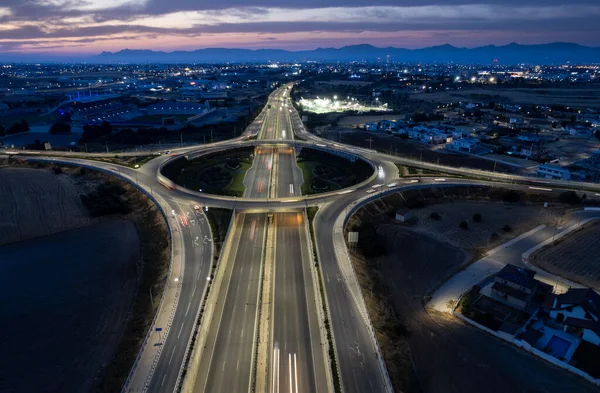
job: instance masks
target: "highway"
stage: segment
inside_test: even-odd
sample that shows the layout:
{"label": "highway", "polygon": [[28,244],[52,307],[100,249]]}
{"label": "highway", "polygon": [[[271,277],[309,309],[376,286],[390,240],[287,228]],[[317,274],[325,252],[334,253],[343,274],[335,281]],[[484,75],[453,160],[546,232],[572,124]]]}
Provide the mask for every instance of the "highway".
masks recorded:
{"label": "highway", "polygon": [[[202,211],[195,211],[193,204],[170,200],[169,204],[173,207],[170,219],[178,222],[178,227],[183,239],[184,247],[183,251],[185,273],[177,281],[171,280],[170,285],[181,285],[181,291],[170,330],[163,344],[163,352],[159,358],[148,391],[153,392],[163,392],[166,388],[175,386],[195,321],[197,312],[206,286],[206,278],[210,272],[210,263],[212,259],[212,241],[209,223]],[[160,329],[164,326],[155,326]]]}
{"label": "highway", "polygon": [[[259,299],[266,244],[267,222],[267,214],[247,214],[241,213],[236,216],[232,231],[226,235],[234,238],[231,242],[233,252],[229,253],[229,259],[221,261],[225,269],[220,291],[217,297],[217,311],[210,322],[207,338],[194,388],[194,392],[249,392],[252,387],[255,350],[258,324]],[[248,198],[267,198],[270,193],[271,177],[275,155],[273,147],[257,147],[252,167],[247,171],[244,180],[245,189],[244,196]],[[273,110],[269,110],[261,122],[258,132],[259,137],[273,132],[276,122]],[[278,99],[278,94],[273,93],[267,102],[274,107]]]}
{"label": "highway", "polygon": [[[264,109],[242,137],[205,146],[177,149],[169,156],[155,158],[137,170],[113,164],[72,157],[45,158],[38,156],[28,158],[97,168],[121,176],[138,185],[156,198],[168,217],[174,244],[173,269],[181,273],[170,277],[166,292],[177,293],[174,309],[161,310],[157,321],[173,320],[167,335],[163,334],[157,351],[150,342],[148,351],[156,364],[148,369],[142,360],[129,386],[139,391],[172,392],[175,387],[207,281],[206,277],[213,259],[209,225],[203,214],[194,212],[193,205],[235,208],[238,212],[231,234],[232,242],[230,257],[223,264],[225,276],[217,302],[217,314],[209,323],[209,331],[195,391],[247,392],[251,381],[259,285],[268,224],[266,211],[275,212],[273,226],[275,235],[274,248],[273,289],[274,293],[272,331],[270,390],[276,392],[326,391],[326,381],[320,371],[328,368],[328,360],[322,357],[314,297],[311,260],[302,209],[307,206],[321,206],[314,222],[316,246],[322,271],[337,359],[344,392],[388,392],[386,373],[381,367],[369,320],[351,268],[344,256],[345,244],[337,231],[339,222],[362,197],[380,197],[382,192],[396,192],[411,188],[438,186],[475,185],[503,187],[526,190],[537,184],[554,193],[559,188],[600,190],[597,184],[527,178],[460,168],[440,167],[327,141],[307,133],[293,108],[280,105],[283,89],[278,89],[268,98],[272,109]],[[264,141],[269,145],[257,147],[253,166],[247,173],[244,182],[247,188],[243,198],[216,197],[177,187],[170,189],[161,186],[159,170],[164,163],[181,154],[201,154],[260,142],[246,139],[250,134],[274,141]],[[337,151],[357,154],[372,162],[378,170],[378,175],[362,184],[347,190],[304,198],[299,194],[303,176],[295,163],[295,149],[279,143],[294,144],[294,134],[304,140],[298,146],[310,144]],[[489,180],[467,179],[398,179],[395,162],[462,175],[477,176]]]}
{"label": "highway", "polygon": [[273,330],[272,345],[269,354],[271,358],[271,377],[269,381],[271,392],[278,393],[327,392],[327,376],[325,367],[329,367],[324,358],[319,327],[318,310],[320,299],[317,298],[312,276],[313,269],[304,214],[299,212],[292,213],[276,213],[275,218],[275,263],[273,269]]}
{"label": "highway", "polygon": [[195,386],[193,392],[249,392],[252,379],[253,355],[256,336],[259,287],[265,247],[266,214],[241,214],[235,219],[234,232],[227,235],[234,236],[233,244],[234,248],[229,261],[225,261],[225,277],[217,302],[217,311],[212,319]]}

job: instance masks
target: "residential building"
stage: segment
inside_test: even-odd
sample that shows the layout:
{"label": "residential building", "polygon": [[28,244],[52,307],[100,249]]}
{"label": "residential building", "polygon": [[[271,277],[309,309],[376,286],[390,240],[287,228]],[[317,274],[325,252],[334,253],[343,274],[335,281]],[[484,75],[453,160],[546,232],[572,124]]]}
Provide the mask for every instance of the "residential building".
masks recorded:
{"label": "residential building", "polygon": [[534,278],[535,274],[533,270],[518,267],[513,265],[507,264],[498,272],[494,278],[494,282],[491,289],[492,294],[502,299],[508,304],[516,308],[525,309],[538,294],[543,295],[548,294],[552,287],[539,281]]}
{"label": "residential building", "polygon": [[600,295],[590,288],[570,288],[566,293],[558,295],[552,295],[544,302],[544,306],[548,311],[551,318],[564,325],[564,330],[578,335],[584,340],[592,343],[596,345],[600,345]]}
{"label": "residential building", "polygon": [[369,122],[368,122],[364,124],[363,128],[367,131],[378,131],[378,127],[377,123]]}
{"label": "residential building", "polygon": [[397,122],[394,120],[380,120],[377,125],[380,130],[389,131],[391,131],[397,129]]}
{"label": "residential building", "polygon": [[475,151],[480,144],[480,141],[474,138],[463,138],[461,139],[457,139],[453,140],[449,147],[454,150],[465,152],[471,152]]}
{"label": "residential building", "polygon": [[539,143],[539,139],[538,135],[530,133],[520,133],[520,134],[516,136],[517,140],[527,142]]}
{"label": "residential building", "polygon": [[563,180],[569,180],[571,177],[571,172],[567,169],[563,168],[559,166],[548,164],[543,164],[538,167],[536,171],[537,174],[546,178],[558,179]]}
{"label": "residential building", "polygon": [[412,218],[412,214],[410,210],[405,208],[401,209],[399,209],[396,213],[396,220],[400,222],[405,222]]}

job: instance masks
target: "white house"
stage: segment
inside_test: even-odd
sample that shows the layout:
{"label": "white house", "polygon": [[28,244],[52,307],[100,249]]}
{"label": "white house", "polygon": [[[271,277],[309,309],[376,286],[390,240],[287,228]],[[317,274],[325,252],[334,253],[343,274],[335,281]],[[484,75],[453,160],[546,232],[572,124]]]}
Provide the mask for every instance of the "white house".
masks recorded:
{"label": "white house", "polygon": [[454,150],[466,152],[472,152],[480,145],[480,141],[474,138],[464,138],[458,139],[453,140],[449,147]]}
{"label": "white house", "polygon": [[600,296],[592,288],[570,288],[566,293],[558,295],[551,296],[543,306],[548,309],[551,318],[564,325],[564,330],[580,335],[582,339],[596,345],[600,345]]}
{"label": "white house", "polygon": [[571,174],[569,170],[559,166],[547,164],[543,164],[538,167],[536,171],[537,174],[546,178],[558,179],[565,180],[570,180]]}
{"label": "white house", "polygon": [[410,210],[405,208],[401,209],[399,209],[396,213],[396,220],[400,222],[405,222],[412,218],[412,214]]}

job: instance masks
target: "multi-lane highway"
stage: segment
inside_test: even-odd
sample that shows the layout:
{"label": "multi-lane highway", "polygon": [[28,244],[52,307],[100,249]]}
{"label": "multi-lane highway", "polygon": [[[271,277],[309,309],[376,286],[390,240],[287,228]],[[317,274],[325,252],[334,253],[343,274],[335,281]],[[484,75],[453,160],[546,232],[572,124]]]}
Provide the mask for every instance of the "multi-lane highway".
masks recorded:
{"label": "multi-lane highway", "polygon": [[326,367],[328,367],[324,355],[319,326],[318,304],[312,270],[316,267],[312,264],[304,213],[299,212],[277,213],[275,217],[275,263],[273,267],[273,287],[272,292],[273,306],[273,332],[269,354],[271,358],[271,377],[269,381],[270,392],[276,393],[326,392],[328,388]]}
{"label": "multi-lane highway", "polygon": [[[253,167],[246,173],[244,198],[212,197],[177,187],[164,188],[159,182],[161,165],[173,158],[163,156],[151,161],[138,170],[75,158],[44,159],[99,168],[126,178],[154,196],[169,219],[174,245],[172,275],[169,280],[163,305],[172,303],[172,308],[162,307],[153,330],[165,321],[171,328],[160,337],[156,350],[154,335],[142,353],[135,372],[128,385],[130,391],[170,392],[174,390],[206,285],[212,259],[210,228],[202,213],[194,210],[194,204],[235,208],[238,212],[232,226],[229,257],[221,262],[223,277],[216,299],[216,311],[211,321],[204,321],[208,332],[195,387],[196,392],[247,392],[252,381],[258,319],[260,282],[263,271],[267,233],[273,232],[272,296],[273,301],[269,355],[269,390],[275,392],[327,392],[328,359],[324,359],[317,310],[320,305],[315,297],[312,260],[302,207],[309,205],[321,206],[314,223],[316,242],[324,283],[340,376],[344,392],[389,392],[386,372],[380,361],[370,322],[350,265],[344,256],[345,245],[340,234],[340,221],[361,198],[378,195],[383,189],[392,192],[414,187],[465,185],[499,185],[500,181],[522,182],[506,186],[527,189],[534,180],[515,176],[444,167],[443,172],[482,176],[496,181],[474,180],[421,179],[418,184],[398,179],[395,163],[408,161],[367,150],[332,143],[307,133],[292,105],[286,106],[285,89],[281,87],[270,96],[269,104],[247,131],[264,139],[278,140],[276,144],[257,147]],[[374,164],[378,175],[351,189],[305,199],[300,194],[302,175],[295,162],[294,133],[307,141],[303,143],[348,153],[360,154]],[[246,135],[235,140],[198,147],[178,149],[173,155],[212,151],[253,143]],[[543,180],[546,190],[555,187],[582,188],[600,191],[598,185]],[[410,165],[438,169],[436,165],[409,161]],[[266,211],[276,212],[270,225]],[[249,209],[261,211],[257,214],[243,213]]]}
{"label": "multi-lane highway", "polygon": [[217,310],[210,324],[207,338],[193,392],[249,392],[252,384],[253,359],[256,336],[261,271],[264,259],[266,228],[266,214],[239,214],[233,227],[234,232],[227,235],[234,237],[232,244],[234,245],[230,260],[223,261],[225,268],[221,290],[217,298]]}
{"label": "multi-lane highway", "polygon": [[[235,250],[229,261],[224,261],[226,272],[223,285],[217,302],[221,305],[212,321],[195,388],[197,392],[221,391],[236,392],[247,392],[252,382],[258,321],[260,279],[265,265],[272,268],[272,317],[264,322],[270,324],[268,353],[260,355],[269,357],[270,377],[269,389],[275,392],[296,393],[306,391],[316,392],[327,391],[325,361],[319,327],[318,307],[313,280],[311,251],[309,247],[304,211],[297,209],[294,213],[276,213],[270,220],[266,214],[249,214],[239,213],[235,223],[232,244]],[[296,164],[295,150],[289,146],[265,146],[256,148],[254,160],[244,179],[246,198],[275,198],[299,194],[303,176]],[[280,94],[274,94],[269,101],[272,108],[264,118],[258,134],[260,138],[293,139],[289,111],[283,111]],[[270,224],[273,232],[271,263],[265,264],[266,232]]]}

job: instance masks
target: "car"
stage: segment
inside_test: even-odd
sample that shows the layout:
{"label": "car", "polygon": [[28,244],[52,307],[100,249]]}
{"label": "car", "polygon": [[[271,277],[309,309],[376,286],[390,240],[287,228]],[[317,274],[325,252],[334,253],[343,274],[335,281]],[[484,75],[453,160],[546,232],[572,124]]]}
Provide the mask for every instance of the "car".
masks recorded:
{"label": "car", "polygon": [[165,154],[170,154],[171,152],[172,151],[168,150],[163,153]]}
{"label": "car", "polygon": [[194,205],[193,207],[195,211],[197,211],[201,210],[201,207],[198,205]]}

